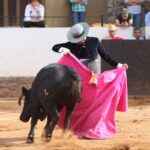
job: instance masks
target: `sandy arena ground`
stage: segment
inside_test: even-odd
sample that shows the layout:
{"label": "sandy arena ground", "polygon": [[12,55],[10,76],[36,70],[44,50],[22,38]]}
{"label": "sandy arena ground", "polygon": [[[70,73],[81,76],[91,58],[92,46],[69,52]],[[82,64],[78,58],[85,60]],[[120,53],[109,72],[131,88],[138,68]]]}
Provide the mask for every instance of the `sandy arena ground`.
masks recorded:
{"label": "sandy arena ground", "polygon": [[150,97],[133,97],[129,99],[129,108],[128,112],[124,113],[118,112],[116,114],[116,120],[118,132],[116,135],[109,139],[102,140],[98,140],[78,139],[76,136],[69,133],[64,137],[61,136],[61,130],[56,127],[53,136],[52,140],[48,143],[44,143],[41,139],[41,133],[45,122],[39,122],[36,128],[35,143],[33,144],[26,144],[25,142],[28,131],[29,131],[30,123],[24,123],[19,120],[19,115],[21,111],[21,107],[18,106],[16,99],[0,99],[0,150],[150,150]]}

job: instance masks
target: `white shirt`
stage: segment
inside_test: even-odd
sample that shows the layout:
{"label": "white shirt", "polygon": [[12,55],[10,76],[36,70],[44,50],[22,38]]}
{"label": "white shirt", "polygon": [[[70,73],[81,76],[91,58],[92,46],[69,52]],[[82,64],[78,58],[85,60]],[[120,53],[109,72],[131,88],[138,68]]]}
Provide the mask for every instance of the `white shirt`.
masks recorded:
{"label": "white shirt", "polygon": [[[129,13],[134,14],[140,14],[141,12],[141,5],[140,4],[138,5],[129,5],[127,8]],[[125,3],[129,2],[129,0],[125,0]],[[143,2],[143,0],[140,1]]]}
{"label": "white shirt", "polygon": [[[130,40],[136,40],[136,38],[135,37],[131,37],[131,38],[128,39]],[[139,40],[144,40],[143,36],[142,38],[141,36]]]}
{"label": "white shirt", "polygon": [[148,12],[145,16],[145,24],[146,26],[150,26],[150,12]]}
{"label": "white shirt", "polygon": [[24,21],[31,21],[33,19],[38,19],[43,20],[44,18],[44,12],[45,10],[43,5],[39,4],[38,8],[37,8],[39,12],[40,16],[41,17],[37,16],[36,10],[31,6],[33,5],[29,4],[28,4],[25,9],[25,15],[24,13],[25,16]]}

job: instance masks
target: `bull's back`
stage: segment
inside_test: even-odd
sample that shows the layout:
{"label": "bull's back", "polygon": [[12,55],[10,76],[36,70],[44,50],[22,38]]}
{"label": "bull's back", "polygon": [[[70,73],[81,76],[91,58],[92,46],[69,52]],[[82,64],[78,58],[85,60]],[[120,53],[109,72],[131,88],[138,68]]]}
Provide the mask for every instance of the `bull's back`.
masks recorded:
{"label": "bull's back", "polygon": [[40,70],[40,71],[37,75],[32,85],[32,90],[34,95],[35,93],[39,98],[39,96],[43,98],[46,94],[50,95],[56,99],[67,99],[67,97],[72,97],[73,93],[79,93],[75,96],[79,96],[80,95],[80,91],[81,85],[80,77],[76,72],[75,70],[70,67],[58,64],[51,64]]}
{"label": "bull's back", "polygon": [[58,64],[51,64],[47,66],[40,70],[35,79],[33,84],[40,84],[44,82],[45,80],[45,82],[49,81],[52,84],[57,84],[61,82],[61,81],[65,81],[68,80],[66,81],[72,80],[70,81],[75,80],[80,81],[80,77],[74,69],[70,67],[64,65]]}

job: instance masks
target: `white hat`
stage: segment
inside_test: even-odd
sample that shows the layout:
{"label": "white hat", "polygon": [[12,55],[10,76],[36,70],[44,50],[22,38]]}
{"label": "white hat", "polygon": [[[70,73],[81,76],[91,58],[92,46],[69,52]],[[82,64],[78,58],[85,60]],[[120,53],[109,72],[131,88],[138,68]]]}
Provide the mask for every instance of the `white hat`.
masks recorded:
{"label": "white hat", "polygon": [[108,30],[111,31],[116,31],[117,27],[115,25],[111,24],[110,23]]}
{"label": "white hat", "polygon": [[87,23],[83,22],[76,24],[70,28],[70,30],[68,32],[67,37],[69,42],[74,43],[78,43],[84,39],[85,39],[88,34],[89,30],[89,25]]}

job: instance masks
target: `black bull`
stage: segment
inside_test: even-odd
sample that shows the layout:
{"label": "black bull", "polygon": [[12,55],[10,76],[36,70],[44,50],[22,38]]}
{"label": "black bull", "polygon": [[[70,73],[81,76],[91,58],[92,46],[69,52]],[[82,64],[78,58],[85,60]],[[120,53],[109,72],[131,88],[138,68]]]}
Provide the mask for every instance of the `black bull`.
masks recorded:
{"label": "black bull", "polygon": [[69,121],[72,113],[75,107],[76,103],[80,101],[81,91],[81,81],[80,77],[76,72],[75,70],[70,67],[58,64],[51,64],[47,66],[40,70],[32,84],[32,86],[30,90],[27,89],[23,87],[22,89],[22,93],[18,101],[20,106],[21,104],[21,100],[24,96],[25,97],[24,102],[24,104],[22,112],[20,116],[20,120],[24,122],[28,122],[31,117],[31,128],[27,138],[27,143],[33,143],[34,141],[34,129],[37,123],[38,119],[43,120],[47,117],[47,122],[44,128],[42,136],[44,138],[48,141],[51,139],[54,128],[59,118],[59,113],[61,109],[65,106],[66,106],[66,113],[64,121],[64,130],[65,132],[68,127]]}

